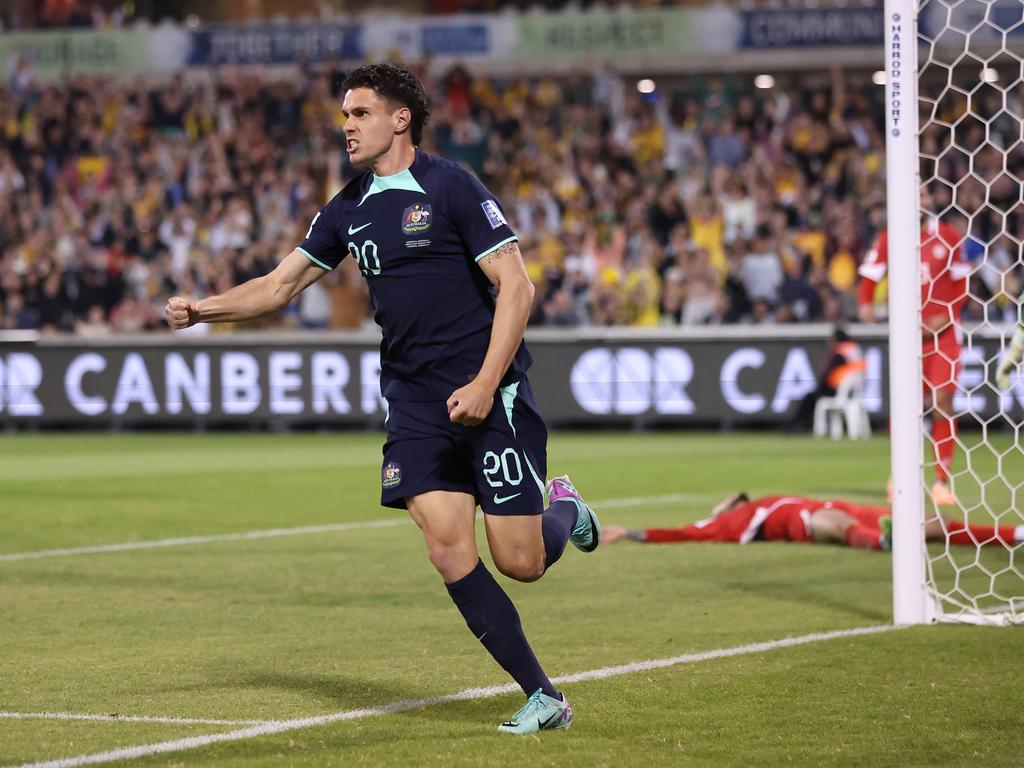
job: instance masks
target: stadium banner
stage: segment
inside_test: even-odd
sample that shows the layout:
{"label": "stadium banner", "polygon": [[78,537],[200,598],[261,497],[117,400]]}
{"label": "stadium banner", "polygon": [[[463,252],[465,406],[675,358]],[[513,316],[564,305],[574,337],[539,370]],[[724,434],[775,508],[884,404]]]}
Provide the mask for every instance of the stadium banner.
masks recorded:
{"label": "stadium banner", "polygon": [[455,60],[477,61],[507,59],[516,44],[517,30],[514,18],[481,14],[469,16],[396,18],[390,17],[364,22],[362,36],[362,44],[367,58],[377,58],[398,55],[405,59],[427,59],[448,62]]}
{"label": "stadium banner", "polygon": [[883,7],[839,8],[769,9],[742,11],[742,32],[740,47],[744,49],[772,49],[841,46],[882,46],[884,36]]}
{"label": "stadium banner", "polygon": [[364,55],[362,40],[363,26],[325,23],[276,25],[220,25],[192,31],[187,63],[192,66],[212,66],[230,64],[247,64],[270,65],[361,59]]}
{"label": "stadium banner", "polygon": [[[150,54],[154,30],[82,30],[84,31],[18,32],[0,34],[0,60],[9,63],[17,59],[28,61],[34,75],[46,80],[81,75],[112,75],[116,74],[137,75],[154,71],[154,63]],[[187,44],[187,34],[183,38]]]}
{"label": "stadium banner", "polygon": [[608,60],[620,57],[637,56],[674,59],[685,56],[704,53],[728,53],[736,50],[740,31],[740,18],[733,9],[723,6],[713,6],[705,9],[627,10],[559,13],[555,14],[531,13],[518,17],[518,39],[512,58],[525,60],[548,59],[575,59],[585,61],[595,57]]}
{"label": "stadium banner", "polygon": [[[379,336],[312,334],[256,334],[195,339],[183,337],[126,337],[86,344],[74,339],[44,339],[35,343],[0,343],[0,426],[36,425],[105,428],[113,426],[328,425],[380,428],[386,408],[379,392]],[[803,396],[815,388],[819,363],[826,349],[827,329],[753,334],[753,329],[722,329],[718,332],[659,334],[601,332],[594,328],[577,334],[544,330],[528,335],[535,362],[529,375],[544,417],[555,425],[778,425],[788,420]],[[1000,339],[993,337],[966,349],[955,409],[989,418],[1002,413],[1018,422],[1024,415],[1024,378],[1002,396],[985,386],[985,358],[999,352]],[[867,362],[866,408],[880,421],[887,415],[884,333],[859,334]]]}

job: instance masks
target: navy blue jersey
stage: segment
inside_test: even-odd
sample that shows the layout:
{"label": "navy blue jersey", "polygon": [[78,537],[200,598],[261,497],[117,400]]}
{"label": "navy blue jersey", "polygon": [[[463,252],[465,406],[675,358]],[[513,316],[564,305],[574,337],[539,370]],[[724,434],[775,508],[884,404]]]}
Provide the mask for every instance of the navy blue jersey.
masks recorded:
{"label": "navy blue jersey", "polygon": [[[351,182],[317,213],[299,250],[320,267],[333,270],[348,254],[354,258],[368,283],[375,320],[384,332],[381,348],[381,390],[384,397],[403,400],[444,400],[478,373],[488,348],[495,307],[493,287],[476,262],[506,243],[517,240],[497,200],[480,181],[454,163],[417,150],[411,168],[385,178],[368,171]],[[502,387],[519,380],[532,361],[522,342],[502,383]]]}

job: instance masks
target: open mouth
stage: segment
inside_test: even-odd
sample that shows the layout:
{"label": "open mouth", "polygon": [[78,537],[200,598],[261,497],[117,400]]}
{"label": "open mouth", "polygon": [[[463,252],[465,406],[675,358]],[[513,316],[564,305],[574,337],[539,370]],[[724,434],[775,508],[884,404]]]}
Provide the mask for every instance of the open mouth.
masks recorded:
{"label": "open mouth", "polygon": [[346,151],[351,154],[358,148],[358,141],[354,139],[350,138],[346,140]]}

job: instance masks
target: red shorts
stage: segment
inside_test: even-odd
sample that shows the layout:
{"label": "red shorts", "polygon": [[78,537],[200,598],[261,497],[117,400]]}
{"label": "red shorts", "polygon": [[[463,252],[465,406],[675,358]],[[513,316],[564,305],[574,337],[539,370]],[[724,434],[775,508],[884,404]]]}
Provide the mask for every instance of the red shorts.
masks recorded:
{"label": "red shorts", "polygon": [[820,501],[806,499],[781,507],[770,515],[764,523],[761,537],[767,541],[814,542],[811,530],[811,517],[819,511],[825,509],[834,509],[842,512],[855,519],[858,524],[878,529],[881,517],[892,514],[888,507],[873,507],[840,500]]}
{"label": "red shorts", "polygon": [[856,519],[859,524],[876,528],[880,527],[880,518],[892,515],[890,507],[867,506],[844,501],[834,500],[827,502],[826,508],[836,509],[843,512]]}
{"label": "red shorts", "polygon": [[925,334],[922,340],[922,362],[923,384],[926,391],[936,391],[952,389],[956,386],[960,369],[961,346],[956,329],[947,329],[936,336],[932,334]]}

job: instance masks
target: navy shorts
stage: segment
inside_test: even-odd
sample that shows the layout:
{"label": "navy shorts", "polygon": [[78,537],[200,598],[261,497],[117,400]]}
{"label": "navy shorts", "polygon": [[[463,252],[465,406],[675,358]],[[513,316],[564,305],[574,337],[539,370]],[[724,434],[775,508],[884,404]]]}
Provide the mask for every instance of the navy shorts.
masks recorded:
{"label": "navy shorts", "polygon": [[482,424],[472,427],[451,423],[445,402],[390,401],[386,425],[387,438],[383,451],[381,502],[383,506],[404,509],[406,497],[437,490],[457,491],[471,494],[487,515],[537,515],[544,510],[547,429],[536,408],[528,380],[523,379],[496,392],[493,408]]}

